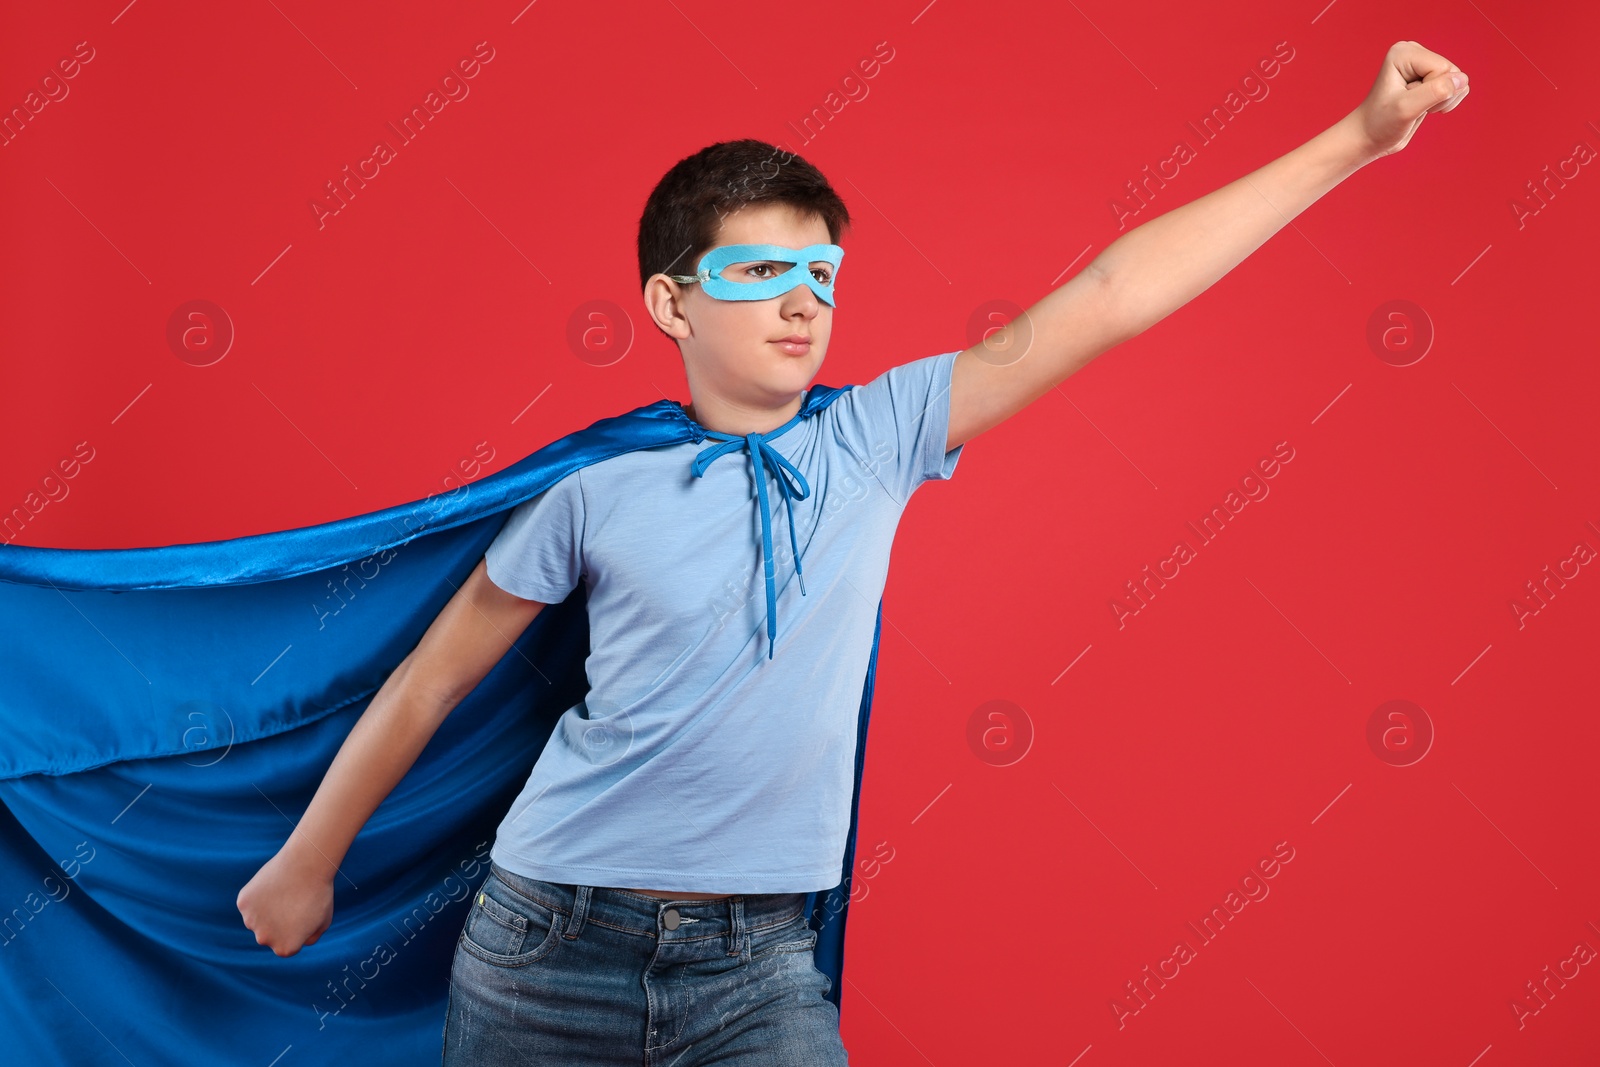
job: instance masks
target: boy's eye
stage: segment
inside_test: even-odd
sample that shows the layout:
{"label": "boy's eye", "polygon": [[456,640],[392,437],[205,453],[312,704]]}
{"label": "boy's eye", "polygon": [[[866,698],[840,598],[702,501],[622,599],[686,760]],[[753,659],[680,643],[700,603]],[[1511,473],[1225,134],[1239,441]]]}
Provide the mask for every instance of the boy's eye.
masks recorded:
{"label": "boy's eye", "polygon": [[[769,273],[755,275],[758,280],[765,280],[777,276],[791,268],[793,264],[776,264],[767,262],[752,265],[746,269],[746,273],[765,271]],[[812,268],[811,272],[821,284],[826,285],[831,283],[832,273],[830,269],[826,267]]]}

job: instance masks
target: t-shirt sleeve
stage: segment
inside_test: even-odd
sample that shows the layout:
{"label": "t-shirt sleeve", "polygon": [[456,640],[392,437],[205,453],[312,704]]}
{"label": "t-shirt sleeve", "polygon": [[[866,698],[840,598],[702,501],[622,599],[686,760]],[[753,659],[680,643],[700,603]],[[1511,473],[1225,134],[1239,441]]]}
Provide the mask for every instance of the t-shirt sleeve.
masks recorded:
{"label": "t-shirt sleeve", "polygon": [[543,492],[517,505],[485,552],[487,575],[496,586],[517,596],[544,604],[560,604],[576,587],[584,570],[582,548],[585,512],[579,471],[573,471]]}
{"label": "t-shirt sleeve", "polygon": [[951,479],[965,445],[946,450],[950,416],[950,387],[954,363],[959,350],[911,361],[892,367],[867,384],[854,386],[834,403],[841,408],[839,428],[846,441],[877,480],[903,506],[913,491],[926,481]]}

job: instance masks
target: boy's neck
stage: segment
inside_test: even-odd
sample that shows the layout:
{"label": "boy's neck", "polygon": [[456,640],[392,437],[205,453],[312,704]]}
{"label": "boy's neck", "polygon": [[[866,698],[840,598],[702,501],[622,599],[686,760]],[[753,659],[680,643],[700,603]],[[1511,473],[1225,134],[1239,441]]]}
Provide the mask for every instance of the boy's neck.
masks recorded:
{"label": "boy's neck", "polygon": [[705,429],[741,437],[751,433],[766,434],[782,426],[795,416],[803,405],[807,393],[803,392],[782,408],[771,411],[759,411],[713,402],[698,405],[692,401],[684,406],[685,415]]}

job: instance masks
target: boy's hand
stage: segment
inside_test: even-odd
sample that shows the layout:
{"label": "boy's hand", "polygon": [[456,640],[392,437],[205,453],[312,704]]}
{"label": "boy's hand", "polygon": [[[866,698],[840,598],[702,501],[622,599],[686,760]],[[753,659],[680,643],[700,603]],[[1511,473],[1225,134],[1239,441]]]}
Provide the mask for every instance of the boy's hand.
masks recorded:
{"label": "boy's hand", "polygon": [[1470,91],[1467,76],[1448,60],[1413,41],[1401,41],[1394,44],[1385,55],[1381,70],[1368,96],[1348,117],[1366,149],[1366,159],[1374,159],[1394,153],[1405,147],[1427,113],[1451,111]]}
{"label": "boy's hand", "polygon": [[280,851],[260,869],[240,891],[236,903],[246,927],[255,932],[257,942],[270,948],[280,957],[293,956],[304,946],[315,943],[331,924],[333,912],[333,878],[294,861],[293,854]]}

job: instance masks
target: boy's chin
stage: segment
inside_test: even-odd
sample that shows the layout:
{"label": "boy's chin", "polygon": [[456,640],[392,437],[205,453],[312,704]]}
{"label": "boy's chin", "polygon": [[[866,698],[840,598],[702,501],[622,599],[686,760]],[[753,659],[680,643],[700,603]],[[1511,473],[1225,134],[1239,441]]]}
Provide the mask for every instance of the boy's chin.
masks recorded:
{"label": "boy's chin", "polygon": [[777,376],[782,390],[792,395],[797,395],[807,389],[815,378],[817,373],[816,364],[810,360],[805,360],[785,369],[785,373]]}
{"label": "boy's chin", "polygon": [[801,356],[790,355],[773,345],[780,361],[776,366],[779,376],[785,379],[801,380],[808,382],[818,372],[827,351],[813,351]]}

